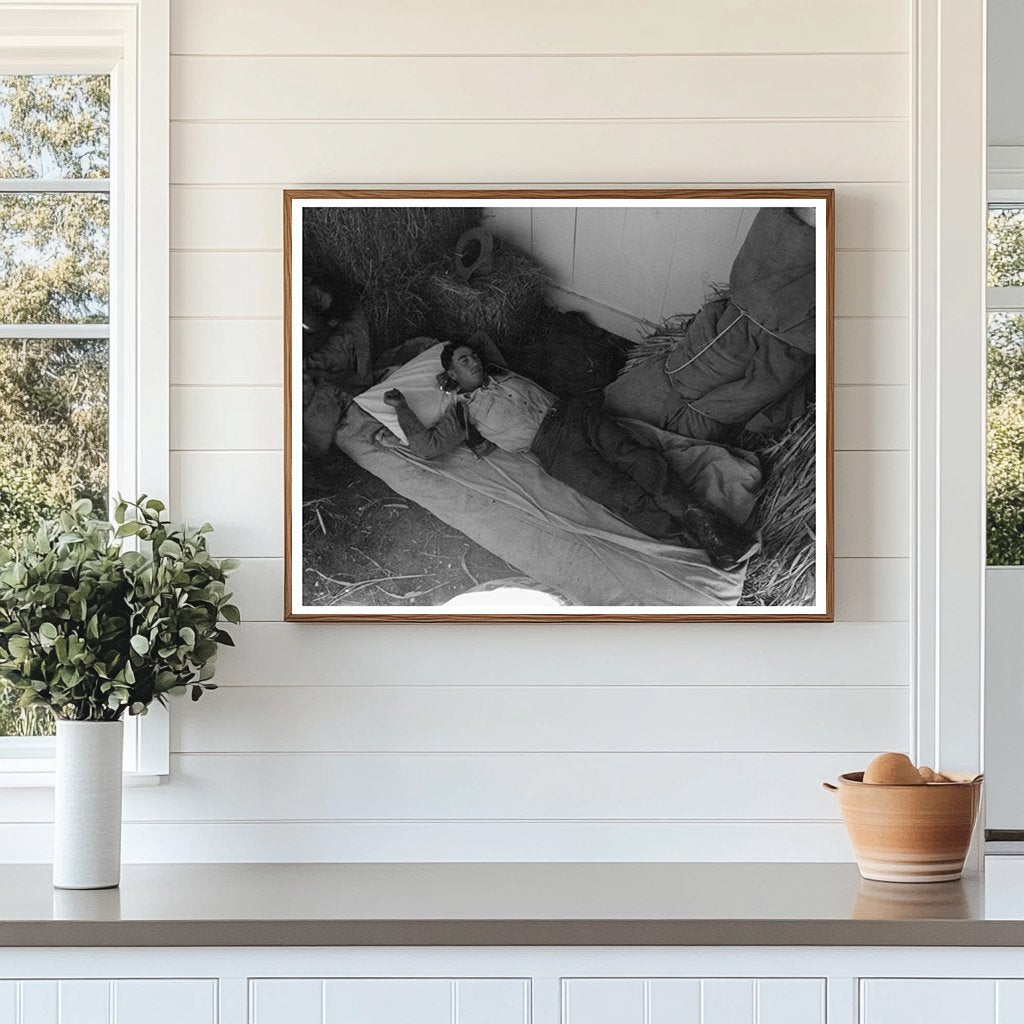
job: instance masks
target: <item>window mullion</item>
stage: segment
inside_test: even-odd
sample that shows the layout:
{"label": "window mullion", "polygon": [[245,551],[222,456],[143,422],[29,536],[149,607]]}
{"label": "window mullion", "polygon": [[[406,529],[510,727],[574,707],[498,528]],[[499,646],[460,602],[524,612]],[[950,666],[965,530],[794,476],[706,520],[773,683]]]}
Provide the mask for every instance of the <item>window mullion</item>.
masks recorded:
{"label": "window mullion", "polygon": [[11,338],[19,340],[53,339],[66,340],[91,340],[106,339],[110,337],[110,323],[102,324],[0,324],[0,338]]}
{"label": "window mullion", "polygon": [[0,178],[0,193],[111,193],[111,182],[109,178],[53,179],[8,179]]}
{"label": "window mullion", "polygon": [[1024,286],[991,286],[987,288],[986,301],[986,307],[989,312],[1015,312],[1024,311]]}

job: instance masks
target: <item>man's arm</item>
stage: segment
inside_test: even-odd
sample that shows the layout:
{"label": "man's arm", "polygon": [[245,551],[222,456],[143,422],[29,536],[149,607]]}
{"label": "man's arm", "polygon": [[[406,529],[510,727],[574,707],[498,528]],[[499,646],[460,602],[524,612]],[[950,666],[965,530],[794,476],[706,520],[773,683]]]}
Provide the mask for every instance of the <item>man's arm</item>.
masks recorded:
{"label": "man's arm", "polygon": [[508,364],[503,354],[488,334],[483,331],[478,331],[469,338],[467,343],[476,349],[485,365],[491,364],[507,368]]}
{"label": "man's arm", "polygon": [[408,405],[404,396],[400,390],[392,389],[384,393],[384,402],[395,409],[399,423],[408,440],[410,449],[419,457],[426,459],[433,459],[453,450],[466,440],[467,435],[465,427],[459,417],[457,404],[450,408],[436,424],[430,427],[424,426]]}

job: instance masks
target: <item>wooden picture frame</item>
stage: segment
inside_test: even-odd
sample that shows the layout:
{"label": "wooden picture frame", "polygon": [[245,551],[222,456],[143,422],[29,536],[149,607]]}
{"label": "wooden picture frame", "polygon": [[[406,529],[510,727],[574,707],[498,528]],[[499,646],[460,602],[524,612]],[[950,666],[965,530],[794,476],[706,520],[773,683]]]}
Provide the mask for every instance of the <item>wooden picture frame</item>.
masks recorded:
{"label": "wooden picture frame", "polygon": [[[482,189],[432,190],[328,189],[284,191],[285,448],[285,619],[291,621],[377,622],[515,622],[654,621],[831,622],[834,617],[833,450],[835,192],[830,189],[638,189]],[[671,548],[685,542],[656,539],[622,521],[622,514],[605,502],[603,489],[580,501],[576,483],[556,480],[535,465],[536,440],[528,456],[500,450],[477,461],[462,446],[429,463],[398,441],[393,432],[362,409],[383,385],[373,385],[354,400],[347,373],[357,376],[363,372],[357,352],[368,343],[375,361],[386,345],[392,354],[402,335],[379,327],[403,305],[387,297],[400,293],[399,285],[375,286],[377,293],[349,267],[390,267],[384,258],[378,265],[353,243],[374,225],[392,222],[411,225],[421,216],[428,225],[449,214],[456,222],[464,215],[478,220],[496,240],[499,266],[495,280],[477,277],[477,292],[465,293],[474,302],[489,289],[500,295],[517,295],[514,261],[526,261],[546,267],[546,283],[536,315],[553,319],[555,333],[568,323],[586,339],[589,327],[566,311],[582,309],[605,351],[620,333],[608,328],[635,318],[648,326],[647,339],[634,338],[634,353],[649,354],[638,362],[651,374],[661,355],[657,345],[667,346],[664,370],[670,389],[683,389],[681,421],[704,432],[695,442],[679,440],[640,422],[628,400],[620,403],[630,414],[626,426],[633,444],[659,451],[675,470],[688,458],[695,464],[705,453],[735,493],[754,488],[742,464],[747,454],[737,446],[737,439],[769,438],[758,459],[762,472],[758,495],[767,496],[769,486],[776,486],[779,507],[799,506],[803,532],[812,532],[813,572],[808,576],[808,542],[776,540],[776,534],[799,533],[799,523],[765,518],[759,535],[765,547],[741,563],[745,577],[737,590],[731,551],[738,550],[727,520],[743,515],[750,498],[725,499],[700,490],[714,474],[703,469],[693,478],[697,504],[718,524],[705,534],[693,533],[691,523],[682,537],[708,536],[704,547]],[[477,581],[480,585],[454,598],[454,604],[430,604],[459,586],[442,573],[396,572],[396,563],[379,558],[383,546],[365,552],[350,541],[358,519],[361,543],[383,544],[384,526],[365,526],[365,509],[386,508],[392,524],[432,516],[426,506],[433,506],[445,544],[467,542],[461,552],[442,548],[436,539],[437,564],[451,566],[453,579],[458,576],[457,555],[467,584]],[[744,423],[718,421],[704,410],[726,402],[719,379],[693,381],[694,369],[707,367],[711,356],[745,359],[750,355],[747,374],[760,389],[746,402],[760,400],[786,385],[790,386]],[[687,326],[676,316],[655,318],[616,308],[614,296],[589,294],[602,280],[618,295],[627,277],[656,306],[661,274],[667,274],[662,314],[671,309],[676,292],[668,286],[698,265],[698,259],[709,262],[700,284],[706,301],[700,309],[677,309],[674,313],[698,316]],[[408,319],[410,333],[427,334],[438,341],[466,342],[475,307],[465,314],[465,303],[445,307],[438,299],[439,313],[417,313],[425,327],[417,332],[414,317]],[[547,319],[542,328],[523,330],[523,340],[504,343],[518,350],[519,364],[510,372],[493,363],[485,373],[486,386],[504,394],[518,385],[540,364],[526,361],[523,348],[549,329]],[[600,394],[607,414],[611,395],[629,386],[624,385],[576,398],[564,398],[549,377],[540,384],[553,394],[557,410],[543,419],[538,434],[548,432],[550,419],[574,402],[590,402],[589,423],[604,423]],[[471,245],[456,254],[453,236],[439,249],[440,268],[429,286],[463,301],[444,260],[460,260],[462,271],[480,252]],[[474,392],[459,384],[449,373],[443,380],[445,415],[494,428],[471,409],[449,412],[456,404],[472,405]],[[478,581],[468,549],[498,559],[527,581],[513,580],[514,586]],[[395,500],[367,499],[371,504],[360,509],[338,497],[347,486],[346,466]],[[654,598],[638,603],[588,603],[560,590],[555,574],[563,565],[579,594],[621,592]],[[311,455],[302,430],[319,432],[313,447],[323,446],[324,424],[330,423],[331,394],[337,399],[340,417],[325,457]],[[510,466],[529,475],[530,483],[513,483],[507,499],[492,478],[481,484],[476,475],[501,474]],[[784,469],[772,477],[772,467],[780,466],[779,453],[793,452],[791,461],[802,460],[801,490],[783,479]],[[746,600],[785,601],[787,592],[779,581],[799,568],[800,604],[748,604]],[[580,239],[589,233],[613,240],[619,223],[630,247],[616,252],[614,244],[591,244],[584,254]],[[409,559],[427,558],[427,548],[417,540],[428,527],[410,527],[404,549]],[[659,595],[676,592],[712,596],[710,603],[663,604]],[[719,305],[739,315],[744,323],[716,330]],[[756,220],[758,233],[776,229],[786,235],[762,246],[749,232]],[[515,337],[516,316],[495,313],[491,320]],[[467,507],[446,512],[453,495],[465,492]],[[566,500],[573,510],[568,518],[544,501]],[[749,406],[729,398],[728,414],[746,415]],[[444,338],[433,324],[462,324],[465,316],[466,330],[449,330]],[[742,257],[745,272],[754,267],[736,290],[736,261]],[[754,513],[736,529],[751,532],[759,507],[754,496]],[[324,473],[327,484],[311,498],[303,496]],[[395,241],[396,265],[412,259]],[[525,210],[530,215],[529,253],[524,239]],[[394,581],[410,590],[398,595],[385,587]],[[781,352],[784,371],[758,369],[771,367]],[[793,267],[765,259],[765,250],[777,261],[793,257]],[[767,583],[753,590],[754,568]],[[699,344],[695,323],[707,333],[707,344]],[[419,357],[429,363],[437,349],[425,349]],[[642,405],[653,391],[636,387]],[[432,477],[443,469],[446,475],[443,488]],[[675,215],[675,235],[670,245],[666,238]],[[381,593],[396,599],[396,605],[381,604]],[[684,569],[682,550],[688,551],[693,563]],[[565,286],[570,260],[573,268],[570,288]],[[812,295],[809,312],[798,305],[807,302],[808,288]],[[655,497],[656,508],[676,506]],[[534,497],[532,487],[556,498]],[[577,350],[560,342],[559,354]],[[571,246],[565,226],[572,216]],[[730,288],[720,294],[714,286],[728,283]],[[762,433],[751,432],[762,421],[767,425]],[[303,471],[304,459],[314,468],[308,475]],[[374,570],[359,577],[363,563]],[[733,372],[709,367],[708,374]],[[336,290],[347,293],[344,302],[339,302]],[[537,255],[545,244],[552,255]],[[367,295],[375,305],[366,312]],[[409,292],[421,306],[421,294]],[[339,452],[336,446],[344,446],[349,458]],[[749,306],[732,305],[733,297]],[[729,254],[731,269],[721,262]],[[813,490],[813,509],[806,505]],[[638,370],[633,366],[619,381]],[[811,264],[805,260],[813,245]],[[727,282],[719,274],[728,268]],[[671,383],[672,373],[683,383]],[[405,280],[395,271],[394,281]]]}

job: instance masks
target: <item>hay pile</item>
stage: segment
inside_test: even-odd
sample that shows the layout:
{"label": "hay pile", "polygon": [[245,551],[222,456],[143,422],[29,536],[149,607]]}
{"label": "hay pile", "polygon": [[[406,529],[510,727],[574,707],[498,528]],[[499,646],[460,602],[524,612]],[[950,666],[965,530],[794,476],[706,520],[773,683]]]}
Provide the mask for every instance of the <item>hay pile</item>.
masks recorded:
{"label": "hay pile", "polygon": [[454,271],[454,260],[448,255],[429,280],[428,286],[433,310],[445,336],[464,336],[483,329],[498,342],[518,342],[527,328],[544,310],[548,279],[546,271],[531,258],[500,238],[496,238],[493,254],[493,270],[485,276],[475,276],[468,281],[461,280]]}
{"label": "hay pile", "polygon": [[670,318],[648,335],[633,343],[627,355],[627,360],[619,376],[624,374],[637,365],[656,355],[667,355],[686,334],[696,314],[679,314]]}
{"label": "hay pile", "polygon": [[376,355],[414,336],[463,337],[482,329],[501,339],[514,340],[527,332],[530,321],[542,311],[548,282],[545,269],[509,244],[496,238],[493,273],[464,283],[454,275],[456,242],[465,230],[479,225],[479,208],[440,207],[320,207],[303,211],[304,273],[314,272],[328,290],[347,294],[365,310]]}
{"label": "hay pile", "polygon": [[381,351],[416,335],[429,334],[430,315],[427,282],[465,229],[476,225],[477,210],[454,207],[311,207],[303,212],[304,271],[314,270],[329,288],[344,288],[352,292],[365,310],[375,351]]}
{"label": "hay pile", "polygon": [[762,461],[766,481],[749,525],[762,531],[762,550],[750,563],[740,605],[804,605],[813,603],[815,595],[815,457],[816,425],[815,410],[812,404],[782,435],[771,439],[761,435],[745,435],[744,446],[756,452]]}

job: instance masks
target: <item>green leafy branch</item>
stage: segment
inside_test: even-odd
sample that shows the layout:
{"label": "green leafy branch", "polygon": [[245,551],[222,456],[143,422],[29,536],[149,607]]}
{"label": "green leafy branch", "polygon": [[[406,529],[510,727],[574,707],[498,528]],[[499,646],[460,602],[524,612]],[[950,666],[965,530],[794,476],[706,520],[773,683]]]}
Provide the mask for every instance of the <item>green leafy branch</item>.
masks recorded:
{"label": "green leafy branch", "polygon": [[[118,500],[113,524],[92,518],[91,502],[80,499],[53,519],[40,521],[36,531],[22,538],[12,550],[0,549],[0,676],[21,692],[21,707],[47,706],[59,719],[117,721],[126,712],[143,715],[154,700],[166,705],[168,696],[189,693],[194,701],[210,688],[220,645],[234,646],[222,623],[239,624],[239,612],[226,591],[226,578],[239,562],[211,557],[206,544],[210,523],[197,528],[169,523],[161,501],[143,496],[135,501]],[[137,538],[140,550],[126,549],[130,538]]]}

